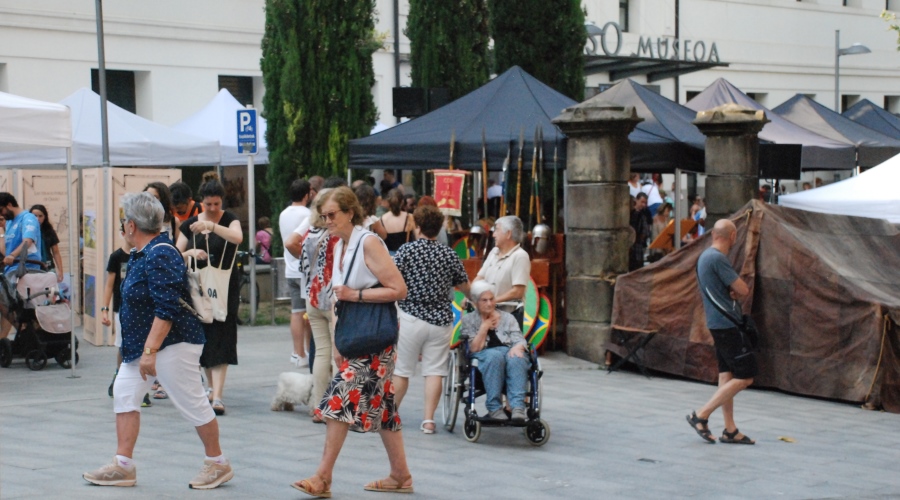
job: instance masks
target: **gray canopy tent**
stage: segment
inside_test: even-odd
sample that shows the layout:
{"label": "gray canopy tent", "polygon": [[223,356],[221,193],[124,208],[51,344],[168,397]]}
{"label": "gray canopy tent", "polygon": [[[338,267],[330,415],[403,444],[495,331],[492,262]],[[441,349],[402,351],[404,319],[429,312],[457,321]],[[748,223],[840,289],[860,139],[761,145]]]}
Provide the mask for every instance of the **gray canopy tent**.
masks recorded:
{"label": "gray canopy tent", "polygon": [[766,117],[771,121],[765,125],[759,135],[759,139],[777,144],[802,144],[801,169],[806,170],[850,170],[856,167],[856,155],[855,146],[828,139],[791,122],[756,102],[725,79],[720,78],[692,99],[686,103],[687,107],[695,111],[708,110],[724,104],[732,103],[766,112]]}
{"label": "gray canopy tent", "polygon": [[896,139],[900,139],[900,117],[899,117],[876,105],[867,99],[863,99],[844,111],[842,115],[864,126],[877,131],[882,134],[887,135]]}
{"label": "gray canopy tent", "polygon": [[853,145],[857,148],[857,167],[874,167],[900,153],[900,140],[882,134],[872,129],[855,122],[801,94],[798,94],[772,110],[776,113],[802,127],[835,141]]}

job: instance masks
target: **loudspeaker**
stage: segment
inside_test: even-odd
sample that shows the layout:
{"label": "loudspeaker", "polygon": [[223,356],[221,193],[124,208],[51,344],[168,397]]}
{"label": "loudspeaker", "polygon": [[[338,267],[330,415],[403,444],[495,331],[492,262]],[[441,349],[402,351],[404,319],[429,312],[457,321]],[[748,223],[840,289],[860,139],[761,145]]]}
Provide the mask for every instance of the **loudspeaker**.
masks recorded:
{"label": "loudspeaker", "polygon": [[759,177],[762,179],[784,179],[799,180],[801,176],[802,145],[798,144],[760,144],[759,151]]}
{"label": "loudspeaker", "polygon": [[398,118],[408,117],[411,118],[423,115],[427,112],[427,89],[415,87],[393,87],[393,115]]}
{"label": "loudspeaker", "polygon": [[428,110],[429,112],[437,109],[451,102],[449,89],[445,88],[428,88]]}

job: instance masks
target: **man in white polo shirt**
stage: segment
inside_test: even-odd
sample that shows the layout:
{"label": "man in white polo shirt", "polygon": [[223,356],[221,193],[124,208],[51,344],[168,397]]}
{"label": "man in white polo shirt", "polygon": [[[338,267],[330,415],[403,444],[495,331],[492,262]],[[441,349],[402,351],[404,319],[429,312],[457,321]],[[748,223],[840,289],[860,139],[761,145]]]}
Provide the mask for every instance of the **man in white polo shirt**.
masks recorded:
{"label": "man in white polo shirt", "polygon": [[[293,342],[293,352],[291,356],[291,362],[298,367],[310,365],[307,356],[310,334],[307,322],[303,317],[306,310],[306,299],[303,295],[303,287],[301,283],[301,274],[299,270],[299,260],[291,255],[288,251],[284,251],[285,277],[290,291],[291,305],[291,313],[290,326]],[[296,228],[309,217],[311,211],[307,207],[311,198],[315,196],[315,192],[306,179],[298,179],[291,184],[290,191],[291,205],[282,211],[279,217],[279,226],[282,242],[286,241]]]}

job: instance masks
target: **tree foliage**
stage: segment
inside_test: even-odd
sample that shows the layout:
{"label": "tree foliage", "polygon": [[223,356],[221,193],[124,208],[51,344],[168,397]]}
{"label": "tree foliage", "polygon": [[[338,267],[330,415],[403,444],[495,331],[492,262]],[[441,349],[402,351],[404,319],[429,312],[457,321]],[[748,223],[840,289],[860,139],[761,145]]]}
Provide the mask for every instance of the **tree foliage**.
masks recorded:
{"label": "tree foliage", "polygon": [[558,91],[578,101],[582,100],[584,91],[583,51],[585,42],[584,14],[580,0],[521,0],[513,2],[506,0],[488,0],[491,18],[490,27],[494,42],[494,71],[498,74],[516,65]]}
{"label": "tree foliage", "polygon": [[485,0],[456,0],[452,1],[410,0],[410,8],[405,33],[411,44],[410,58],[412,85],[416,87],[444,87],[449,89],[452,100],[460,97],[486,83],[491,75],[488,51],[489,41],[489,17]]}
{"label": "tree foliage", "polygon": [[900,25],[897,24],[897,14],[885,10],[881,13],[880,17],[889,24],[889,29],[893,31],[897,34],[897,43],[898,45],[897,50],[900,51]]}
{"label": "tree foliage", "polygon": [[266,178],[266,189],[274,206],[285,206],[288,200],[287,188],[295,177],[344,175],[348,165],[348,140],[368,135],[377,118],[371,90],[375,82],[372,54],[382,46],[374,30],[374,0],[266,0],[266,25],[262,45],[261,66],[266,93],[264,100],[264,115],[268,122],[267,141],[270,162]]}

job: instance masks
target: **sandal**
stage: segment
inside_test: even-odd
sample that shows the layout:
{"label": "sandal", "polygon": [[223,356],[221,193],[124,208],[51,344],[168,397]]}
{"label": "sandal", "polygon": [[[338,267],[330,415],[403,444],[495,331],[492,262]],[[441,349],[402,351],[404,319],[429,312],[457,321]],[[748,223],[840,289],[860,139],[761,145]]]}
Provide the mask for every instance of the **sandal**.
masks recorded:
{"label": "sandal", "polygon": [[[698,434],[702,438],[711,444],[715,444],[716,441],[708,427],[708,419],[701,419],[697,417],[696,412],[692,412],[692,414],[685,417],[689,424]],[[702,426],[698,428],[698,424]]]}
{"label": "sandal", "polygon": [[158,380],[154,380],[154,382],[152,386],[151,385],[151,390],[156,391],[160,388],[160,384],[159,384]]}
{"label": "sandal", "polygon": [[[292,487],[308,495],[319,498],[330,498],[332,495],[330,489],[330,481],[326,481],[315,475],[291,484]],[[312,480],[314,479],[322,483],[322,488],[315,488]]]}
{"label": "sandal", "polygon": [[[401,480],[389,475],[388,478],[374,481],[369,483],[364,486],[364,490],[378,492],[401,493],[413,493],[412,476],[410,475]],[[386,483],[387,480],[394,481],[393,485]],[[409,486],[403,486],[407,481],[409,482]]]}
{"label": "sandal", "polygon": [[723,430],[723,434],[719,439],[720,442],[727,444],[737,444],[754,445],[755,441],[744,435],[739,439],[736,438],[740,432],[737,427],[733,433],[729,433],[727,429]]}
{"label": "sandal", "polygon": [[[434,420],[427,419],[422,422],[420,426],[420,430],[425,434],[434,434],[436,429],[436,424]],[[427,428],[425,424],[431,424],[431,428]]]}
{"label": "sandal", "polygon": [[154,399],[160,400],[164,399],[168,399],[168,396],[165,390],[161,389],[155,392],[153,396]]}
{"label": "sandal", "polygon": [[317,416],[313,416],[311,419],[311,421],[315,424],[325,424],[325,422],[324,418]]}
{"label": "sandal", "polygon": [[213,410],[215,414],[220,416],[225,414],[225,407],[222,401],[222,400],[217,399],[213,401],[211,405]]}

